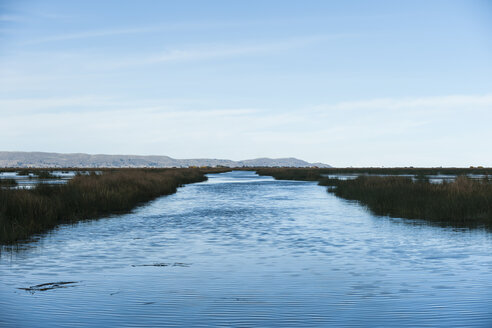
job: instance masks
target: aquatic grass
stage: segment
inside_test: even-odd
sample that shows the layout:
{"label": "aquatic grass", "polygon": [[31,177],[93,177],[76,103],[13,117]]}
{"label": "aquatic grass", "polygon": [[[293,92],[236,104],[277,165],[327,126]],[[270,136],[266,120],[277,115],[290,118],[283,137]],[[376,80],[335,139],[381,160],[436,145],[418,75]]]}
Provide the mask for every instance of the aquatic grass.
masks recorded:
{"label": "aquatic grass", "polygon": [[16,189],[0,189],[0,243],[5,244],[28,238],[33,234],[46,231],[61,223],[68,223],[97,218],[110,214],[127,212],[139,204],[153,199],[159,196],[172,194],[182,185],[206,180],[205,173],[225,172],[225,169],[211,169],[207,170],[195,169],[116,169],[112,170],[104,170],[102,174],[77,175],[65,185],[55,185],[39,184],[32,190]]}
{"label": "aquatic grass", "polygon": [[457,177],[455,181],[436,184],[423,180],[414,181],[410,178],[393,176],[386,177],[370,176],[360,176],[354,180],[322,179],[318,184],[333,187],[328,190],[341,198],[356,200],[365,205],[375,214],[414,219],[423,219],[447,223],[457,226],[492,226],[492,184],[488,179],[476,180],[461,176]]}
{"label": "aquatic grass", "polygon": [[432,168],[417,168],[409,167],[387,168],[376,167],[356,168],[349,167],[347,168],[255,168],[256,172],[261,175],[279,176],[283,175],[284,176],[291,177],[296,175],[301,176],[304,174],[316,175],[345,174],[361,174],[384,175],[413,175],[417,176],[438,175],[492,175],[492,168],[477,167],[469,168],[438,167]]}
{"label": "aquatic grass", "polygon": [[55,175],[50,172],[51,171],[47,171],[41,170],[43,171],[35,171],[34,174],[37,178],[42,179],[60,179],[61,177]]}
{"label": "aquatic grass", "polygon": [[15,179],[7,178],[5,179],[0,179],[0,187],[14,187],[18,185],[17,181]]}
{"label": "aquatic grass", "polygon": [[319,181],[322,177],[321,175],[323,171],[322,169],[317,169],[295,168],[260,168],[255,170],[258,175],[264,175],[271,176],[278,180],[291,180],[314,181]]}
{"label": "aquatic grass", "polygon": [[[28,176],[32,173],[34,172],[31,170],[26,169],[22,169],[20,170],[16,170],[18,175],[21,176]],[[3,171],[10,171],[7,169],[3,169]]]}
{"label": "aquatic grass", "polygon": [[[344,199],[355,200],[366,206],[375,214],[412,219],[423,219],[456,226],[483,226],[492,227],[492,182],[487,175],[482,179],[471,179],[463,175],[459,176],[453,182],[431,183],[424,173],[438,174],[430,169],[418,169],[414,171],[403,171],[402,175],[409,172],[420,173],[415,180],[409,177],[393,176],[372,176],[362,175],[354,179],[345,180],[323,177],[324,169],[298,169],[274,168],[272,169],[258,169],[257,173],[261,175],[272,175],[275,179],[300,180],[318,180],[320,185],[328,186],[328,191]],[[398,171],[398,169],[390,169],[386,171],[378,169],[379,174]],[[456,171],[469,173],[470,168]],[[481,173],[486,174],[491,169],[483,169]],[[369,173],[363,169],[359,172]],[[353,169],[349,171],[354,174]]]}

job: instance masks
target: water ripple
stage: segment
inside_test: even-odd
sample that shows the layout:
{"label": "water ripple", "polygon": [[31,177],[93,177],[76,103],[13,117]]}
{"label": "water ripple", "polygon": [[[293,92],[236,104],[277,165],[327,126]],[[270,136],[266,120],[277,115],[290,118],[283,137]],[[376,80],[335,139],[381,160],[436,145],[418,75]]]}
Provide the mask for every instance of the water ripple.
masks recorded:
{"label": "water ripple", "polygon": [[321,327],[332,326],[355,327],[492,327],[492,237],[487,231],[434,227],[421,222],[374,216],[357,203],[336,198],[312,182],[278,181],[248,172],[232,172],[219,175],[211,175],[209,181],[183,187],[176,194],[160,198],[127,214],[60,227],[48,234],[38,236],[34,242],[3,249],[0,254],[0,327],[7,327],[262,327]]}

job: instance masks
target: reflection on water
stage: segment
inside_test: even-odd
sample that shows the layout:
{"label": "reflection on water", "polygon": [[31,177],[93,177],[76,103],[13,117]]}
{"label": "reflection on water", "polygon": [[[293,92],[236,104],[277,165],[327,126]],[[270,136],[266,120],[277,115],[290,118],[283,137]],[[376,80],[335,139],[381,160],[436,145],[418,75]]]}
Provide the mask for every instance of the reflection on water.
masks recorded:
{"label": "reflection on water", "polygon": [[[324,177],[345,180],[350,180],[355,179],[360,176],[378,176],[382,177],[395,176],[411,178],[414,181],[418,181],[423,179],[427,180],[431,183],[435,183],[452,182],[457,178],[457,175],[449,174],[422,175],[412,174],[380,174],[358,173],[348,173],[346,174],[320,174]],[[473,180],[480,180],[488,177],[487,175],[477,174],[465,174],[465,176]]]}
{"label": "reflection on water", "polygon": [[158,199],[137,209],[130,214],[60,228],[30,244],[20,245],[18,250],[3,250],[0,259],[0,327],[55,327],[78,326],[90,327],[157,326],[231,326],[235,327],[260,326],[294,327],[346,326],[399,327],[403,326],[492,327],[492,235],[486,231],[433,227],[414,221],[376,217],[357,204],[337,198],[313,182],[277,181],[248,172],[232,172],[211,176],[208,182],[184,186],[176,194]]}
{"label": "reflection on water", "polygon": [[[47,184],[52,185],[61,184],[65,184],[77,174],[87,174],[91,173],[87,171],[40,171],[42,172],[48,174],[49,178],[40,178],[37,174],[41,172],[38,170],[33,172],[24,172],[22,173],[13,171],[5,172],[0,172],[0,180],[5,179],[11,179],[16,181],[17,185],[13,187],[3,187],[10,189],[30,189],[34,188],[37,184]],[[101,174],[101,171],[94,171],[95,174]]]}

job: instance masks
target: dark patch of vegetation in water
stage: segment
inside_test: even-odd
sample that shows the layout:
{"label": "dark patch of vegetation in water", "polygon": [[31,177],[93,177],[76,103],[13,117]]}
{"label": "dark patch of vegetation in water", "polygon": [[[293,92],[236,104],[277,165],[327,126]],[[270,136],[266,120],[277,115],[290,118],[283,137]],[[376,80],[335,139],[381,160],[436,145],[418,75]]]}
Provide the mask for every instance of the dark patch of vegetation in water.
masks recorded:
{"label": "dark patch of vegetation in water", "polygon": [[36,292],[57,289],[62,288],[73,287],[76,285],[73,285],[79,282],[75,281],[71,281],[65,282],[61,281],[63,282],[57,282],[38,284],[40,285],[31,286],[27,288],[18,288],[18,289],[27,291],[33,294]]}
{"label": "dark patch of vegetation in water", "polygon": [[[55,179],[62,178],[54,174],[50,171],[52,170],[39,169],[33,168],[35,169],[26,169],[16,170],[17,174],[20,176],[29,176],[31,179],[33,176],[41,179]],[[9,171],[11,170],[5,169],[1,170],[4,171]]]}
{"label": "dark patch of vegetation in water", "polygon": [[39,184],[33,189],[0,189],[0,244],[7,244],[30,237],[34,234],[46,231],[61,223],[72,223],[81,220],[92,219],[115,213],[123,213],[129,211],[139,204],[153,199],[159,196],[172,194],[182,185],[206,180],[205,173],[215,173],[227,171],[223,169],[114,169],[105,171],[101,174],[77,175],[66,184],[60,185]]}
{"label": "dark patch of vegetation in water", "polygon": [[320,185],[330,186],[329,191],[342,198],[359,201],[376,214],[415,219],[423,219],[452,224],[456,226],[492,226],[492,183],[487,179],[473,180],[463,176],[457,177],[455,181],[436,184],[423,180],[414,181],[410,178],[393,176],[386,177],[370,176],[361,176],[352,180],[325,179],[320,180]]}
{"label": "dark patch of vegetation in water", "polygon": [[314,181],[318,181],[322,178],[320,169],[315,169],[293,168],[260,168],[256,169],[256,173],[263,176],[272,176],[276,179],[281,180],[291,180]]}
{"label": "dark patch of vegetation in water", "polygon": [[8,179],[0,179],[0,187],[14,187],[18,185],[17,181],[14,179],[6,178]]}
{"label": "dark patch of vegetation in water", "polygon": [[20,176],[28,176],[34,172],[32,170],[24,169],[20,169],[22,170],[18,170],[17,173]]}
{"label": "dark patch of vegetation in water", "polygon": [[492,175],[492,168],[475,167],[471,168],[456,168],[448,167],[426,168],[415,168],[411,167],[393,168],[379,168],[369,167],[367,168],[255,168],[256,172],[260,175],[269,175],[274,177],[287,176],[300,176],[308,174],[312,175],[333,174],[363,174],[386,175],[399,175],[410,174],[418,176],[435,175],[465,175],[469,174],[474,175]]}
{"label": "dark patch of vegetation in water", "polygon": [[340,197],[351,200],[355,200],[366,206],[377,215],[384,215],[414,219],[423,219],[456,226],[464,226],[468,227],[481,226],[492,227],[492,183],[487,176],[483,179],[471,179],[464,176],[457,177],[455,181],[436,184],[430,183],[425,174],[418,175],[415,181],[408,177],[388,176],[361,176],[351,180],[342,180],[322,177],[317,169],[260,169],[256,172],[261,175],[270,175],[277,179],[313,180],[312,177],[318,175],[319,185],[328,186],[328,191]]}
{"label": "dark patch of vegetation in water", "polygon": [[60,178],[60,177],[53,174],[49,171],[36,171],[34,174],[40,179],[56,179]]}
{"label": "dark patch of vegetation in water", "polygon": [[192,264],[186,263],[177,262],[173,263],[160,263],[146,264],[136,265],[132,265],[132,267],[166,267],[170,266],[177,267],[188,267]]}

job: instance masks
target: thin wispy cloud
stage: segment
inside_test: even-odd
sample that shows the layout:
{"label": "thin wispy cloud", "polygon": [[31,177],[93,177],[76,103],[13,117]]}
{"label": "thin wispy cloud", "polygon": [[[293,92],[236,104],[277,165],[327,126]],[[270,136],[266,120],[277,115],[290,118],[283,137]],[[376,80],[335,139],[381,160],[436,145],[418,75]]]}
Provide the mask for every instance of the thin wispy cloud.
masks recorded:
{"label": "thin wispy cloud", "polygon": [[486,94],[482,95],[450,95],[444,96],[392,98],[381,98],[356,101],[349,101],[317,106],[314,108],[319,111],[328,111],[339,110],[343,111],[358,110],[389,110],[412,109],[442,109],[449,110],[455,108],[467,109],[484,108],[482,107],[492,108],[492,94]]}
{"label": "thin wispy cloud", "polygon": [[159,29],[156,27],[141,27],[139,28],[129,28],[113,29],[97,30],[80,32],[42,37],[35,39],[27,40],[19,44],[24,45],[31,45],[54,42],[59,41],[63,41],[83,39],[90,38],[105,37],[121,35],[135,34],[140,33],[149,32]]}
{"label": "thin wispy cloud", "polygon": [[0,99],[0,112],[3,115],[14,115],[18,113],[28,112],[26,113],[38,112],[53,111],[59,109],[70,110],[83,108],[84,109],[89,109],[94,107],[98,108],[118,105],[108,97],[84,96],[75,96],[73,97],[55,97],[21,98],[6,98]]}
{"label": "thin wispy cloud", "polygon": [[[289,25],[301,22],[305,22],[308,18],[297,18],[295,19],[284,19],[266,20],[262,19],[248,20],[232,20],[210,21],[193,21],[177,22],[162,24],[155,24],[140,26],[118,27],[95,29],[48,35],[22,41],[19,45],[30,45],[48,43],[52,43],[60,41],[64,41],[88,39],[145,33],[172,31],[177,31],[213,29],[219,29],[242,28],[249,26],[276,25]],[[11,21],[17,21],[23,19],[19,16],[9,15],[0,15],[0,20]],[[45,18],[66,18],[68,17],[53,13],[51,14],[37,14]]]}
{"label": "thin wispy cloud", "polygon": [[[475,6],[453,2],[446,5],[408,2],[404,4],[335,5],[319,0],[306,7],[294,2],[258,2],[258,6],[244,3],[200,2],[192,3],[158,1],[143,5],[137,2],[91,4],[86,2],[51,0],[46,2],[12,1],[0,6],[0,118],[0,149],[137,153],[160,153],[177,157],[218,156],[222,157],[291,156],[338,165],[415,164],[414,157],[424,148],[429,157],[418,164],[461,165],[473,161],[462,157],[462,152],[475,153],[476,164],[491,164],[487,141],[491,139],[492,91],[489,26],[479,23]],[[439,143],[440,155],[436,156],[436,138],[459,143]],[[72,142],[60,143],[60,134]]]}
{"label": "thin wispy cloud", "polygon": [[22,17],[17,15],[7,14],[2,14],[4,15],[0,15],[0,22],[18,22],[22,21]]}
{"label": "thin wispy cloud", "polygon": [[[148,151],[154,147],[163,147],[169,155],[172,150],[179,154],[178,145],[196,144],[205,149],[210,142],[216,147],[225,148],[240,157],[237,147],[229,148],[231,141],[236,145],[248,144],[261,145],[262,149],[276,149],[278,156],[285,155],[294,145],[300,147],[307,152],[321,149],[340,154],[345,153],[336,147],[337,143],[356,142],[363,140],[373,140],[377,142],[412,139],[434,127],[436,123],[443,125],[451,124],[448,129],[453,132],[454,117],[435,115],[408,115],[407,111],[395,111],[400,114],[389,117],[378,111],[372,111],[371,115],[354,117],[349,115],[343,119],[335,118],[327,120],[323,112],[316,109],[306,110],[302,108],[289,111],[248,108],[222,108],[202,109],[197,104],[180,109],[168,105],[165,100],[157,100],[141,105],[136,102],[127,102],[123,99],[118,99],[90,96],[58,98],[12,99],[0,101],[0,106],[12,114],[3,116],[4,127],[0,134],[4,138],[18,142],[22,142],[25,135],[19,126],[42,135],[46,129],[53,131],[52,135],[43,137],[42,142],[56,145],[59,135],[66,135],[72,140],[79,138],[89,138],[104,140],[106,135],[110,135],[119,142],[114,145],[116,151],[138,152],[138,145],[144,145]],[[464,109],[474,106],[469,103],[489,105],[489,96],[462,95],[456,96],[411,98],[417,101],[393,98],[391,104],[399,104],[391,108],[400,108],[404,105],[419,108],[418,103],[445,106],[446,103]],[[367,100],[365,108],[375,108],[382,104],[375,101]],[[349,102],[331,104],[332,108],[341,108],[345,111]],[[133,140],[140,140],[136,148],[127,148]],[[469,118],[458,123],[466,124],[475,119]],[[56,107],[64,110],[58,112],[52,112]],[[84,107],[83,111],[70,109]],[[351,107],[357,107],[354,101]],[[476,133],[468,137],[477,137]],[[44,122],[41,126],[37,122]]]}
{"label": "thin wispy cloud", "polygon": [[[106,97],[89,95],[85,96],[61,97],[19,98],[0,99],[0,112],[4,118],[11,117],[28,117],[34,115],[58,115],[62,114],[76,117],[82,108],[85,113],[95,114],[93,112],[105,113],[109,116],[121,116],[125,113],[133,114],[137,112],[141,115],[156,115],[160,117],[169,119],[197,117],[205,118],[210,117],[218,117],[222,116],[231,117],[247,115],[257,113],[258,109],[246,108],[231,108],[195,109],[188,104],[196,102],[196,101],[184,99],[165,99],[146,101],[131,101]],[[186,104],[188,108],[184,108]]]}
{"label": "thin wispy cloud", "polygon": [[[158,24],[144,26],[124,27],[119,27],[90,30],[81,31],[44,36],[23,41],[19,45],[35,45],[47,43],[53,43],[61,41],[67,41],[87,39],[108,37],[121,36],[136,34],[149,33],[169,30],[170,31],[178,29],[202,28],[212,23],[206,24],[192,22],[188,23]],[[217,25],[216,23],[211,25]]]}
{"label": "thin wispy cloud", "polygon": [[279,40],[273,40],[269,42],[252,43],[222,44],[216,43],[192,45],[178,47],[150,55],[144,54],[121,60],[114,59],[105,65],[105,68],[109,68],[113,69],[131,66],[137,66],[146,65],[169,62],[184,61],[201,60],[248,55],[257,55],[287,51],[292,49],[305,47],[316,44],[325,42],[336,39],[348,37],[353,37],[353,35],[343,34],[335,34],[337,35],[315,36],[308,36]]}
{"label": "thin wispy cloud", "polygon": [[129,35],[134,34],[138,34],[169,31],[182,30],[212,28],[222,27],[222,28],[246,24],[246,22],[234,22],[225,21],[221,22],[185,22],[177,23],[157,24],[141,26],[125,27],[117,27],[91,30],[79,31],[68,33],[64,33],[44,36],[32,39],[26,40],[20,43],[22,45],[31,45],[47,43],[53,43],[61,41],[66,41],[87,39],[108,37]]}

